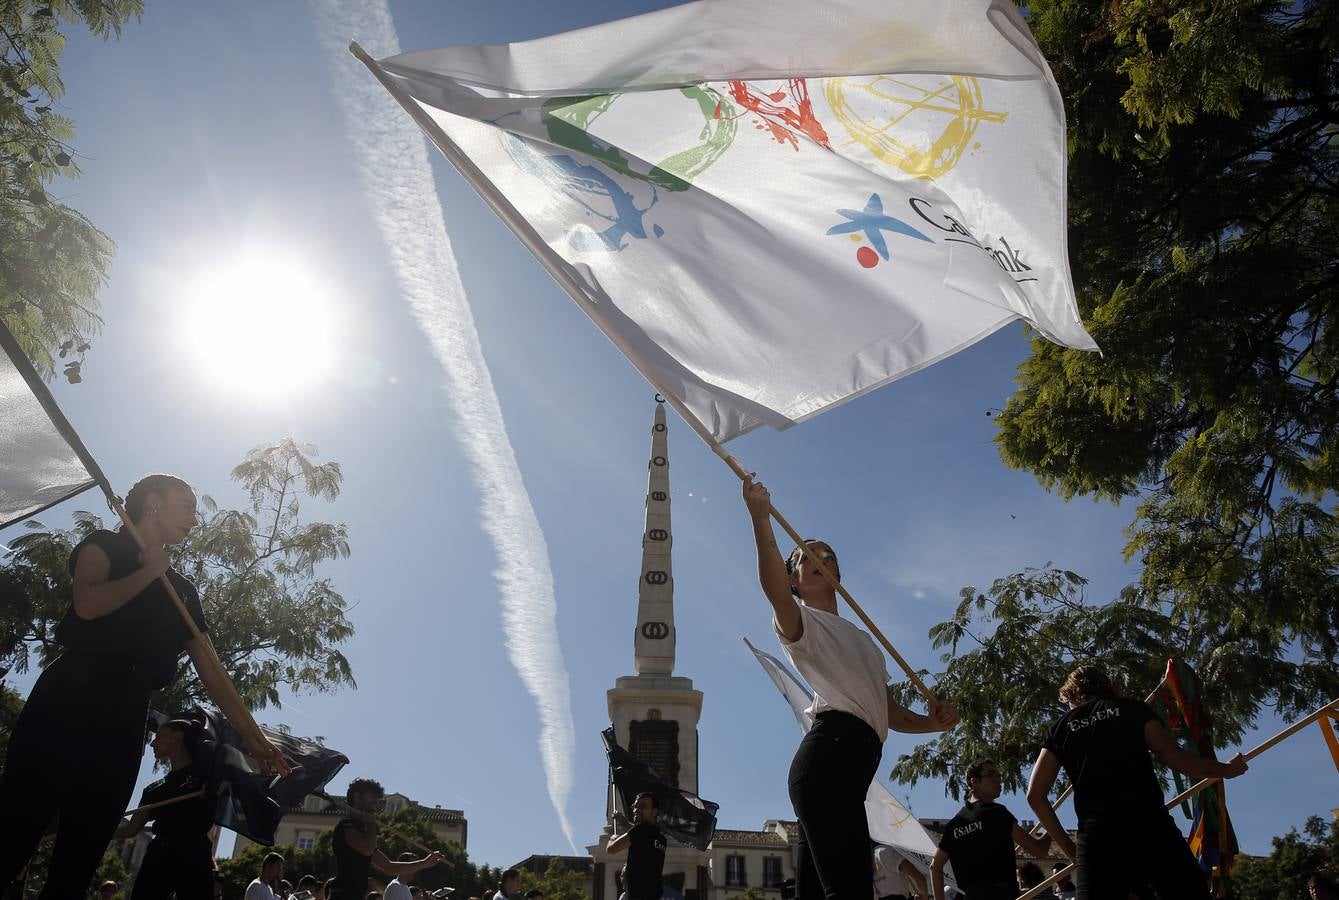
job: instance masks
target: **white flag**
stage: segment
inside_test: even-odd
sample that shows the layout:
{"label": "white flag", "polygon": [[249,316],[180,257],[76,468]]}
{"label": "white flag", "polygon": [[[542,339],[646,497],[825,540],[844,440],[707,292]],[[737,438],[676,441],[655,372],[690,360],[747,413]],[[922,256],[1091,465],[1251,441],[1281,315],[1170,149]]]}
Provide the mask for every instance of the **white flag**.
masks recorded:
{"label": "white flag", "polygon": [[[910,862],[928,878],[929,865],[938,847],[927,831],[905,806],[896,799],[877,777],[870,786],[865,803],[865,809],[871,837],[875,842],[892,847],[896,853]],[[758,649],[745,637],[745,643],[789,704],[802,731],[807,732],[813,720],[809,707],[813,699],[812,693],[786,665],[769,654]],[[885,864],[890,859],[886,853],[879,864]],[[946,875],[946,883],[952,883],[951,875]]]}
{"label": "white flag", "polygon": [[54,405],[49,393],[15,338],[0,321],[0,528],[28,518],[98,483],[57,426],[38,395]]}
{"label": "white flag", "polygon": [[518,44],[410,52],[369,65],[444,152],[609,337],[659,389],[675,395],[717,440],[725,441],[763,423],[782,428],[966,348],[1013,320],[1024,319],[1050,339],[1076,348],[1095,349],[1077,314],[1066,249],[1064,120],[1061,99],[1046,63],[1011,0],[909,0],[880,4],[841,0],[701,0],[644,15]]}

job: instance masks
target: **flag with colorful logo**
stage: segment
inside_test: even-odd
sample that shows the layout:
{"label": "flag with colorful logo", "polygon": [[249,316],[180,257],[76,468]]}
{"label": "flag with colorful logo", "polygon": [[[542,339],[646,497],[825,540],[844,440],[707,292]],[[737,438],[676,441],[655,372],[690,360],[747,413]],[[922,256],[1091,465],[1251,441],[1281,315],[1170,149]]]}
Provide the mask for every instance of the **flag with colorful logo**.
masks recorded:
{"label": "flag with colorful logo", "polygon": [[660,390],[673,394],[716,440],[725,441],[763,423],[781,429],[948,356],[1020,319],[1054,342],[1081,349],[1096,349],[1079,319],[1066,251],[1066,148],[1062,97],[1013,0],[910,0],[881,4],[842,0],[700,0],[644,15],[516,44],[419,51],[365,63],[598,326]]}
{"label": "flag with colorful logo", "polygon": [[[1177,659],[1169,659],[1164,679],[1151,705],[1164,721],[1173,739],[1189,751],[1209,759],[1217,759],[1213,747],[1211,719],[1202,705],[1200,679],[1189,665]],[[1213,878],[1217,896],[1225,896],[1227,878],[1239,849],[1227,810],[1224,782],[1219,781],[1193,797],[1193,809],[1183,802],[1182,809],[1192,821],[1187,840],[1203,870]],[[1173,771],[1178,793],[1185,789],[1181,776]]]}

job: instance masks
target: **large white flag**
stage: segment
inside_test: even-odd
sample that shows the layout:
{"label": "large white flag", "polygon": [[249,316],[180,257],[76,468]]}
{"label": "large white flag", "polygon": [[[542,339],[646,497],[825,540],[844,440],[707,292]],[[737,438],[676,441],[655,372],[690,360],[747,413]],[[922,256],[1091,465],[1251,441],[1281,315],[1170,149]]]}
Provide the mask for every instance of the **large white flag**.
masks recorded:
{"label": "large white flag", "polygon": [[657,12],[517,44],[410,52],[369,65],[420,125],[609,337],[659,389],[673,394],[721,442],[763,423],[782,428],[961,350],[1010,322],[1022,318],[1055,342],[1095,350],[1079,319],[1066,255],[1064,126],[1061,99],[1046,63],[1011,0],[912,0],[875,4],[846,0],[701,0]]}
{"label": "large white flag", "polygon": [[[871,837],[876,843],[893,848],[900,857],[907,860],[928,877],[930,863],[938,846],[926,830],[905,806],[876,778],[870,786],[865,803],[865,809]],[[813,699],[812,693],[786,665],[767,653],[758,649],[746,637],[744,641],[766,673],[788,702],[802,731],[806,733],[814,721],[809,708]],[[896,861],[885,854],[878,860],[880,867],[890,867],[891,872],[896,872]],[[953,884],[951,870],[946,876],[946,883]]]}
{"label": "large white flag", "polygon": [[78,439],[57,409],[56,416],[67,431],[62,431],[53,418],[54,400],[9,329],[0,321],[0,528],[32,516],[97,484],[96,479],[72,445]]}

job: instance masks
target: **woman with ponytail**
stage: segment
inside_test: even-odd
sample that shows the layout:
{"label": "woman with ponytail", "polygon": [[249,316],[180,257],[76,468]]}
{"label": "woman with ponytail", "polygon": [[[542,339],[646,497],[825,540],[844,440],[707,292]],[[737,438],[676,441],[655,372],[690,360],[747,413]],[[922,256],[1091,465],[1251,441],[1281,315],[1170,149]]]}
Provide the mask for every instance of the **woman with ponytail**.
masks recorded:
{"label": "woman with ponytail", "polygon": [[197,722],[181,719],[167,722],[160,726],[151,746],[156,759],[169,765],[171,770],[164,778],[148,786],[142,794],[140,806],[163,805],[137,813],[114,834],[117,839],[134,838],[150,820],[154,821],[154,838],[147,849],[134,883],[131,900],[166,900],[175,893],[176,900],[212,900],[214,860],[209,832],[213,824],[213,803],[200,794],[206,788],[207,776],[199,767],[197,758],[201,728]]}

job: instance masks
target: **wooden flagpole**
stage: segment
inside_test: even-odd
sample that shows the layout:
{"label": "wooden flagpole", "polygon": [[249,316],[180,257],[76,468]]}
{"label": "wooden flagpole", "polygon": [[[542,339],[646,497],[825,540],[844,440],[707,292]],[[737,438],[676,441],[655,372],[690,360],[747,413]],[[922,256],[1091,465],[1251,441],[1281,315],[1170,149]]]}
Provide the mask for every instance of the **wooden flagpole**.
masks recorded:
{"label": "wooden flagpole", "polygon": [[[743,480],[749,475],[675,395],[657,381],[640,361],[640,356],[615,329],[609,328],[592,309],[592,297],[575,275],[571,266],[559,257],[536,230],[433,119],[357,42],[349,44],[350,53],[360,60],[483,200],[602,331],[717,455]],[[773,506],[770,514],[848,604],[889,655],[895,660],[929,704],[939,701],[918,675],[859,606],[818,556],[810,550],[799,535]]]}
{"label": "wooden flagpole", "polygon": [[135,808],[126,811],[124,815],[129,817],[139,813],[147,812],[156,809],[188,800],[199,798],[205,796],[207,789],[203,788],[199,790]]}
{"label": "wooden flagpole", "polygon": [[[146,549],[145,542],[111,487],[110,482],[73,427],[9,330],[0,322],[0,343],[55,428],[105,495],[109,505],[117,514],[142,551]],[[239,729],[259,746],[266,746],[268,742],[240,696],[209,641],[202,634],[165,572],[159,579],[192,635],[200,643],[207,667],[213,668],[231,695],[244,719]],[[291,774],[291,769],[278,750],[267,762],[283,775]]]}
{"label": "wooden flagpole", "polygon": [[[1247,761],[1252,760],[1290,736],[1296,733],[1320,718],[1335,711],[1339,711],[1339,698],[1336,698],[1305,717],[1290,725],[1244,754],[1243,758]],[[1021,895],[1016,900],[1031,900],[1040,894],[1051,885],[1070,873],[1076,866],[1072,863]],[[1165,804],[1165,810],[1171,810],[1185,800],[1221,780],[1215,777],[1210,777],[1202,780],[1173,798]]]}

